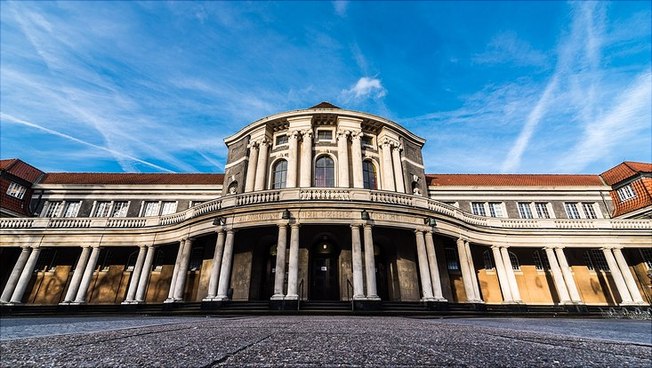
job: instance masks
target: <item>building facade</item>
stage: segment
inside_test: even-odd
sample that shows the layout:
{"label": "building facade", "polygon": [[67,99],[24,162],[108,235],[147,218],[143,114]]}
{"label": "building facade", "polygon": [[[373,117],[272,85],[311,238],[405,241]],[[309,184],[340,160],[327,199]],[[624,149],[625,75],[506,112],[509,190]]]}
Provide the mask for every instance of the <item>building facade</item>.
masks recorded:
{"label": "building facade", "polygon": [[649,305],[652,300],[650,273],[652,266],[652,163],[625,162],[599,175],[569,175],[429,174],[424,171],[423,139],[388,119],[323,103],[308,109],[279,113],[251,123],[225,141],[229,152],[224,174],[45,173],[17,159],[1,160],[2,208],[0,223],[0,301],[5,304],[123,304],[243,301],[352,300],[363,303],[402,302],[551,305]]}

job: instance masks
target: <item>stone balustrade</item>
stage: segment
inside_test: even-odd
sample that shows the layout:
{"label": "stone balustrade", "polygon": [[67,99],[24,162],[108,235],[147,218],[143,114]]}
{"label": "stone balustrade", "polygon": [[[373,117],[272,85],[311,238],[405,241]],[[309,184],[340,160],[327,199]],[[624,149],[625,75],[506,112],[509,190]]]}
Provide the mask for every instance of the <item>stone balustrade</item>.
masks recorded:
{"label": "stone balustrade", "polygon": [[356,201],[413,207],[431,211],[433,214],[456,219],[475,226],[510,229],[631,229],[652,230],[652,220],[644,219],[625,220],[621,219],[523,219],[497,218],[478,216],[462,210],[454,206],[419,196],[392,192],[351,188],[287,188],[289,189],[260,191],[227,196],[206,202],[177,213],[155,217],[123,218],[6,218],[0,219],[0,229],[59,228],[139,228],[174,225],[201,216],[232,207],[291,201]]}

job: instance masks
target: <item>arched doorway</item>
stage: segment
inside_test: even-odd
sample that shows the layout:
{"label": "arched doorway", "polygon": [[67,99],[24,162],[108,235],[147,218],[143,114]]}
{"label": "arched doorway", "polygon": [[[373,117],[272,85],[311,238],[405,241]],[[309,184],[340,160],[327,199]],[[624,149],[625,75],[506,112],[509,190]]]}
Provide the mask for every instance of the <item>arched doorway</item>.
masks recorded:
{"label": "arched doorway", "polygon": [[327,236],[322,236],[313,246],[310,253],[310,278],[309,299],[314,300],[339,300],[338,263],[339,249],[332,240]]}

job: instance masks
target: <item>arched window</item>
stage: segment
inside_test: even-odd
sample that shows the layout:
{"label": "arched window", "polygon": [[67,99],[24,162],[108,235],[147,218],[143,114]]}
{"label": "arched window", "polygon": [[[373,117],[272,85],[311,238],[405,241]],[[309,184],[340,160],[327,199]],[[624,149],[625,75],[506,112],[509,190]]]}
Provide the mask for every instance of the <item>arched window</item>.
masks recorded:
{"label": "arched window", "polygon": [[272,189],[281,189],[286,187],[287,167],[287,160],[281,160],[274,164],[273,171],[273,180]]}
{"label": "arched window", "polygon": [[363,184],[364,188],[369,189],[373,189],[373,190],[377,189],[377,176],[376,169],[372,162],[368,160],[364,160],[362,165],[363,173]]}
{"label": "arched window", "polygon": [[514,253],[510,251],[509,254],[510,261],[513,270],[518,271],[520,270],[520,264],[517,257]]}
{"label": "arched window", "polygon": [[330,157],[326,156],[321,156],[316,160],[315,169],[315,187],[334,187],[335,183],[334,176],[334,161]]}

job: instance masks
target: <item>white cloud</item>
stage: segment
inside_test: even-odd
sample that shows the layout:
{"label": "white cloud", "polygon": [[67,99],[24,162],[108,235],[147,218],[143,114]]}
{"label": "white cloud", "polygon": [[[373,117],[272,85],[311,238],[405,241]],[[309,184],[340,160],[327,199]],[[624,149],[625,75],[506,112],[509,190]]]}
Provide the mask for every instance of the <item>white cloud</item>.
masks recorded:
{"label": "white cloud", "polygon": [[346,14],[348,6],[348,1],[338,0],[332,2],[335,12],[341,17],[347,16],[346,15]]}
{"label": "white cloud", "polygon": [[360,100],[368,98],[378,99],[383,97],[386,95],[386,91],[379,79],[366,77],[361,77],[356,83],[356,84],[349,89],[342,91],[342,96],[347,100]]}
{"label": "white cloud", "polygon": [[547,56],[542,52],[533,48],[530,44],[520,38],[513,32],[505,32],[497,35],[490,41],[485,52],[475,55],[472,60],[477,63],[484,64],[498,64],[511,63],[520,66],[537,66],[541,67],[547,64]]}

